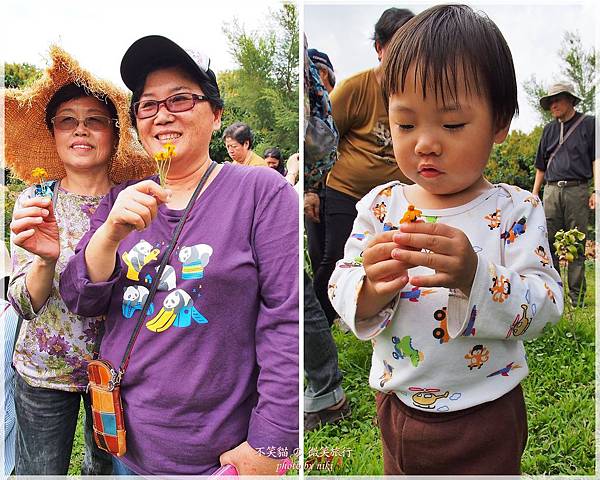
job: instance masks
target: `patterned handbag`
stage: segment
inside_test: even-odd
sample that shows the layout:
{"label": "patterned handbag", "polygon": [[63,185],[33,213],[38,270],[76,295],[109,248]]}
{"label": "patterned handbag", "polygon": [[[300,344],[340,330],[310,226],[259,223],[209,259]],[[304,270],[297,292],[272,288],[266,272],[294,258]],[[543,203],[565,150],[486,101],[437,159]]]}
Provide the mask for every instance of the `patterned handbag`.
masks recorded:
{"label": "patterned handbag", "polygon": [[[153,299],[160,281],[153,283],[127,346],[119,368],[115,369],[109,361],[99,359],[90,361],[87,370],[89,379],[87,388],[90,394],[93,423],[94,437],[99,448],[117,456],[123,456],[126,452],[126,435],[124,415],[120,392],[121,382],[126,370],[132,349],[142,326],[148,309]],[[170,256],[176,244],[187,217],[205,183],[216,166],[216,162],[212,161],[198,184],[188,203],[162,259],[155,278],[161,278]]]}
{"label": "patterned handbag", "polygon": [[101,449],[118,456],[123,456],[126,451],[126,435],[123,410],[120,394],[120,382],[119,375],[108,361],[102,360],[94,360],[89,362],[87,370],[89,379],[88,388],[91,399],[95,442]]}

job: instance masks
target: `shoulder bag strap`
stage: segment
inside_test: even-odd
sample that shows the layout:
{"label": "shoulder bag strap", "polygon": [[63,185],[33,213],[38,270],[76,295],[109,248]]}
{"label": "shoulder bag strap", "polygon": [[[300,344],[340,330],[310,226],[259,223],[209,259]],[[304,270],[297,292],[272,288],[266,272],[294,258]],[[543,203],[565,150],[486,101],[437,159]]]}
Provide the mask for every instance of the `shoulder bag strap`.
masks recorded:
{"label": "shoulder bag strap", "polygon": [[584,119],[586,115],[582,114],[575,122],[564,137],[563,139],[563,143],[559,143],[551,155],[546,165],[546,171],[547,171],[552,161],[558,152],[561,146],[564,145],[569,137],[577,127],[581,124]]}
{"label": "shoulder bag strap", "polygon": [[143,306],[131,337],[127,346],[118,371],[116,381],[120,383],[128,364],[131,352],[144,321],[146,313],[156,293],[163,272],[166,266],[170,256],[176,244],[190,210],[194,205],[196,199],[217,164],[211,160],[211,163],[198,184],[188,203],[178,224],[171,240],[163,256],[149,294]]}

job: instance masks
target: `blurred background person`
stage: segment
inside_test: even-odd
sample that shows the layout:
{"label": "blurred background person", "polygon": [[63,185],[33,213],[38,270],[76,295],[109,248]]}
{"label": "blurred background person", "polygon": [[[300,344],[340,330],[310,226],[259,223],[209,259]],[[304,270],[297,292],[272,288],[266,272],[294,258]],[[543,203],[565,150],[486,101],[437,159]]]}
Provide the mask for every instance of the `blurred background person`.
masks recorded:
{"label": "blurred background person", "polygon": [[[322,258],[314,277],[315,292],[331,325],[337,315],[327,296],[328,283],[337,261],[342,258],[346,241],[350,234],[356,214],[356,202],[376,186],[391,180],[398,180],[408,184],[412,183],[399,169],[394,158],[387,111],[380,88],[382,72],[381,63],[376,67],[356,74],[340,82],[332,92],[331,97],[333,115],[339,134],[337,158],[327,178],[325,194],[325,238]],[[394,8],[385,10],[375,25],[373,40],[376,53],[380,62],[385,57],[387,45],[397,30],[415,15],[409,10]]]}
{"label": "blurred background person", "polygon": [[253,166],[268,166],[266,161],[252,150],[254,142],[254,136],[250,128],[247,124],[240,122],[236,122],[225,129],[222,137],[228,153],[234,164]]}

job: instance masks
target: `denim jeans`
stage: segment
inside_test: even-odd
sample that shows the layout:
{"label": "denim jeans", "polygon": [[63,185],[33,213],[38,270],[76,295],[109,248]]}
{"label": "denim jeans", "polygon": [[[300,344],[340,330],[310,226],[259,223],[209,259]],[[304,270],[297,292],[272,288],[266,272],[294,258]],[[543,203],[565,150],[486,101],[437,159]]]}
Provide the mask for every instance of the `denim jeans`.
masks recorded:
{"label": "denim jeans", "polygon": [[84,428],[85,450],[81,471],[81,475],[110,475],[112,471],[111,455],[99,449],[94,443],[90,400],[88,395],[76,392],[70,392],[29,386],[17,372],[15,376],[15,402],[17,421],[16,460],[15,471],[16,475],[66,475],[68,471],[80,404],[83,396],[85,411],[85,424]]}
{"label": "denim jeans", "polygon": [[338,358],[336,345],[333,339],[328,321],[316,297],[310,277],[304,272],[304,367],[307,384],[304,395],[304,408],[306,412],[314,412],[326,409],[338,403],[344,396],[344,392],[341,386],[343,376],[338,367]]}
{"label": "denim jeans", "polygon": [[115,456],[112,457],[113,471],[113,475],[118,476],[138,476],[138,474],[133,471],[122,462]]}

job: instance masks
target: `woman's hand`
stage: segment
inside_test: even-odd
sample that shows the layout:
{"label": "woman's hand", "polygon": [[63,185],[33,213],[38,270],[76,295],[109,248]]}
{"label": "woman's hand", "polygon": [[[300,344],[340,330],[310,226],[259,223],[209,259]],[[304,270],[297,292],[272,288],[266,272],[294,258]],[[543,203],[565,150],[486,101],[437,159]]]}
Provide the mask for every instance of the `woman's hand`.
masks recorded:
{"label": "woman's hand", "polygon": [[18,208],[13,211],[13,219],[10,225],[11,232],[13,233],[13,243],[18,246],[38,256],[42,262],[49,264],[54,264],[60,255],[59,232],[55,216],[53,210],[52,199],[48,197],[34,197],[29,199],[25,199]]}
{"label": "woman's hand", "polygon": [[[431,275],[412,277],[410,280],[413,285],[419,287],[443,287],[460,289],[465,295],[469,296],[477,269],[478,257],[464,232],[456,228],[443,224],[419,222],[421,223],[408,223],[400,225],[400,233],[396,232],[393,238],[399,248],[392,251],[392,258],[413,266],[421,265],[435,270],[435,274]],[[420,251],[425,248],[427,252]]]}
{"label": "woman's hand", "polygon": [[278,468],[282,464],[284,459],[273,458],[260,454],[245,441],[233,449],[223,453],[220,457],[220,461],[221,465],[231,464],[235,466],[238,471],[239,475],[277,475]]}
{"label": "woman's hand", "polygon": [[130,186],[120,192],[105,222],[101,228],[108,241],[118,245],[131,231],[136,230],[140,231],[146,229],[157,215],[159,205],[168,201],[170,197],[170,192],[151,180],[146,180]]}

